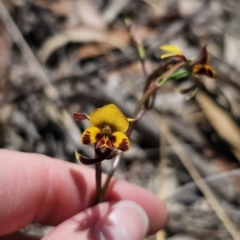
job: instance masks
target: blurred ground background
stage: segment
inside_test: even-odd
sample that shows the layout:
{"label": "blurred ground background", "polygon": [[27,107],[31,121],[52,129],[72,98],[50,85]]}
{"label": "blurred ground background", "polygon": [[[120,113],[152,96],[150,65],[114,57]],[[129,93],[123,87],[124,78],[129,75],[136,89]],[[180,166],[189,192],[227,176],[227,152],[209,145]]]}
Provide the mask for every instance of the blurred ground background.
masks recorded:
{"label": "blurred ground background", "polygon": [[[115,176],[148,188],[166,202],[170,213],[169,221],[166,229],[147,239],[167,240],[196,240],[200,239],[215,240],[239,239],[236,233],[240,223],[240,172],[239,168],[240,154],[240,60],[240,2],[236,0],[141,0],[12,0],[0,2],[0,147],[27,152],[36,152],[75,163],[74,148],[88,156],[92,156],[92,149],[79,144],[79,138],[82,130],[87,126],[87,122],[73,122],[72,112],[89,113],[96,108],[108,103],[116,103],[129,118],[136,107],[138,97],[143,87],[144,76],[123,19],[129,17],[136,25],[136,34],[145,47],[147,55],[146,65],[148,74],[157,67],[160,61],[160,45],[169,43],[179,46],[189,58],[194,57],[206,43],[210,56],[210,62],[217,73],[216,80],[201,78],[198,94],[192,101],[186,101],[184,97],[176,92],[174,84],[169,84],[158,92],[153,110],[148,112],[138,125],[131,137],[131,149],[124,156]],[[50,229],[33,225],[26,228],[25,231],[41,235]],[[105,173],[111,166],[111,161],[104,161],[103,166]]]}

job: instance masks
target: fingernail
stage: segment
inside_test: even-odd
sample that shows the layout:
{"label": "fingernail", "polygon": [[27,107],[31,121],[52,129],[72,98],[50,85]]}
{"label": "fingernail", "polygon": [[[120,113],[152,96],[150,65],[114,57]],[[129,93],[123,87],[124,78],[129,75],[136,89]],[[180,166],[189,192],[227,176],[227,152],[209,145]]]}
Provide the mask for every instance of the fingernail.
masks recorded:
{"label": "fingernail", "polygon": [[148,230],[149,224],[148,217],[143,208],[134,202],[130,201],[121,201],[111,206],[112,207],[105,212],[103,216],[96,221],[93,228],[93,232],[97,239],[102,240],[130,240],[128,239],[135,240],[139,240],[144,238]]}

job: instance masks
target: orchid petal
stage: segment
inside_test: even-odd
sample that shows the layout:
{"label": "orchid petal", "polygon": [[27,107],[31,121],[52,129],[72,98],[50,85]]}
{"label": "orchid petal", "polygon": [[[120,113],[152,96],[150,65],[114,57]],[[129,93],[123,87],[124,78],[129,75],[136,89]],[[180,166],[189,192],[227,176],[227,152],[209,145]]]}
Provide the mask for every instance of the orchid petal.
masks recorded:
{"label": "orchid petal", "polygon": [[208,65],[208,64],[203,65],[201,64],[196,64],[198,65],[194,65],[193,69],[193,73],[196,74],[205,75],[211,78],[214,78],[215,74],[215,70]]}
{"label": "orchid petal", "polygon": [[102,154],[94,158],[87,158],[85,157],[80,154],[75,150],[75,156],[78,162],[80,162],[85,165],[90,165],[95,164],[102,161],[106,159],[111,155],[112,151],[111,149],[107,148]]}
{"label": "orchid petal", "polygon": [[[120,153],[122,152],[119,150],[114,150],[116,151],[112,151],[112,153],[105,159],[109,159],[108,160],[113,158]],[[95,148],[95,153],[98,157],[99,156],[103,153],[102,152],[101,148]]]}
{"label": "orchid petal", "polygon": [[183,54],[180,48],[177,47],[173,45],[162,45],[160,48],[160,49],[168,52],[173,53],[176,55],[183,55]]}
{"label": "orchid petal", "polygon": [[114,132],[118,131],[120,132],[124,132],[128,129],[129,125],[129,124],[128,120],[117,106],[113,104],[109,104],[95,110],[90,116],[90,121],[91,125],[100,129],[102,129],[105,125],[109,125],[111,128],[113,133]]}
{"label": "orchid petal", "polygon": [[128,122],[132,122],[136,120],[135,119],[129,118],[127,118]]}
{"label": "orchid petal", "polygon": [[130,146],[130,142],[128,138],[124,133],[120,132],[115,132],[115,134],[114,132],[110,138],[111,141],[115,148],[116,148],[122,151],[128,151]]}
{"label": "orchid petal", "polygon": [[175,53],[166,53],[161,55],[161,59],[165,59],[165,58],[177,56]]}
{"label": "orchid petal", "polygon": [[79,121],[87,119],[89,120],[89,117],[85,115],[80,113],[74,112],[73,114],[73,118],[77,121]]}
{"label": "orchid petal", "polygon": [[102,136],[101,135],[100,129],[99,129],[96,127],[90,127],[86,129],[82,134],[81,138],[81,142],[86,145],[95,143],[95,142],[100,140]]}
{"label": "orchid petal", "polygon": [[107,137],[102,137],[97,143],[95,147],[96,149],[104,147],[108,148],[113,150],[113,145],[109,138],[106,136]]}

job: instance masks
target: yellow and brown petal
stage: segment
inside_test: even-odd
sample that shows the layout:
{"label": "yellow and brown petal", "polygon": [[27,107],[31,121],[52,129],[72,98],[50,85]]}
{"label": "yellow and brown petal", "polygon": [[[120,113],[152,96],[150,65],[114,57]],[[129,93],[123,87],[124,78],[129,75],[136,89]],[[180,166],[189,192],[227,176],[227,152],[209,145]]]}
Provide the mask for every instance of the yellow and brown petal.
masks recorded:
{"label": "yellow and brown petal", "polygon": [[110,138],[112,143],[114,147],[122,151],[128,151],[130,146],[130,142],[128,138],[124,133],[120,132],[115,132],[115,134],[114,132]]}
{"label": "yellow and brown petal", "polygon": [[215,73],[214,69],[210,67],[211,66],[207,64],[203,65],[201,64],[197,64],[193,66],[193,72],[192,70],[193,74],[195,74],[204,75],[210,77],[210,78],[214,78],[215,74]]}
{"label": "yellow and brown petal", "polygon": [[[96,149],[104,147],[114,150],[114,146],[117,150],[118,149],[122,151],[128,151],[130,146],[130,142],[128,138],[124,133],[120,132],[116,132],[114,133],[110,136],[105,136],[101,135],[99,131],[92,131],[93,129],[93,127],[92,127],[85,130],[82,136],[82,143],[85,144],[91,144],[95,143],[96,144],[95,147]],[[90,128],[90,132],[89,130]]]}
{"label": "yellow and brown petal", "polygon": [[87,145],[89,144],[93,144],[101,139],[102,137],[100,129],[96,127],[90,127],[88,128],[82,133],[81,140],[82,143]]}

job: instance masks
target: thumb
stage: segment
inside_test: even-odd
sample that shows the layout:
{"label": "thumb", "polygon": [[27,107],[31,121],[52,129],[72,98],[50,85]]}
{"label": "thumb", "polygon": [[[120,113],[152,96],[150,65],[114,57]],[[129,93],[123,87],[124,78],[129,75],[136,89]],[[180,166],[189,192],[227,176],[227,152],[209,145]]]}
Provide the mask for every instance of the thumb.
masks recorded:
{"label": "thumb", "polygon": [[106,240],[142,240],[145,236],[148,230],[149,224],[149,220],[143,208],[134,202],[130,201],[121,201],[117,202],[107,202],[99,204],[80,213],[67,220],[58,226],[51,232],[42,239],[45,240],[66,240],[64,239],[73,240],[77,239]]}

